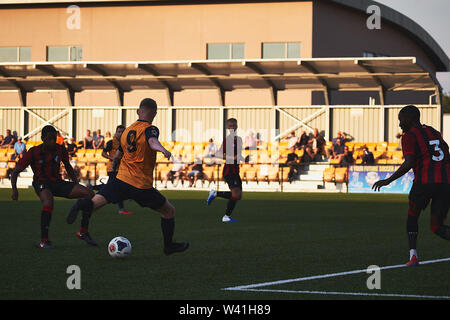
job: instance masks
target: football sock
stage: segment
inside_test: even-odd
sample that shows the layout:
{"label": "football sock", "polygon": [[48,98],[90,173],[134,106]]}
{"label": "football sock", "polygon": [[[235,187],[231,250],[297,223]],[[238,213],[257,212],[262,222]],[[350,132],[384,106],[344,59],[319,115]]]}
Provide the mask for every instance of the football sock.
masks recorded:
{"label": "football sock", "polygon": [[91,199],[87,198],[82,198],[84,199],[79,199],[77,203],[78,203],[78,208],[83,211],[83,213],[87,212],[91,213],[93,209],[93,203]]}
{"label": "football sock", "polygon": [[407,220],[407,228],[408,240],[409,248],[412,249],[416,249],[417,244],[418,230],[418,216],[414,216],[409,214]]}
{"label": "football sock", "polygon": [[232,197],[232,193],[229,191],[226,192],[220,191],[217,192],[217,197],[225,198],[226,199],[230,199]]}
{"label": "football sock", "polygon": [[89,212],[83,212],[81,222],[81,228],[86,230],[86,233],[88,228],[91,215],[91,214],[90,210]]}
{"label": "football sock", "polygon": [[50,206],[43,206],[41,214],[41,241],[48,241],[49,235],[49,227],[51,219],[52,207]]}
{"label": "football sock", "polygon": [[120,201],[116,204],[118,204],[118,207],[120,211],[124,210],[124,205],[123,201]]}
{"label": "football sock", "polygon": [[82,210],[81,228],[87,230],[88,228],[89,223],[93,208],[93,203],[91,199],[87,198],[82,198],[84,199],[80,199],[77,201],[78,209]]}
{"label": "football sock", "polygon": [[231,214],[235,207],[237,202],[237,199],[236,199],[232,197],[228,200],[227,207],[225,213],[227,216],[231,216]]}
{"label": "football sock", "polygon": [[410,252],[410,260],[411,260],[413,256],[417,256],[415,257],[418,258],[418,255],[416,249],[411,249]]}
{"label": "football sock", "polygon": [[174,235],[175,220],[174,218],[164,219],[166,218],[161,218],[161,228],[163,236],[164,244],[166,246],[172,243],[173,233]]}

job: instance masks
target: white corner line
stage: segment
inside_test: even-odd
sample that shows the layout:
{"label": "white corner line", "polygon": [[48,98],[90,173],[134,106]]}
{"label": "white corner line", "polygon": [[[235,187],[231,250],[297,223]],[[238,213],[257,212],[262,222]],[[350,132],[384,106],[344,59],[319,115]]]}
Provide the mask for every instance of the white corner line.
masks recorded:
{"label": "white corner line", "polygon": [[[245,290],[257,288],[261,287],[277,285],[295,282],[299,282],[311,280],[327,278],[348,275],[362,273],[367,273],[367,269],[359,269],[361,270],[356,270],[344,272],[334,273],[305,277],[291,279],[268,282],[240,286],[228,287],[221,290]],[[445,258],[441,259],[431,260],[425,261],[421,261],[420,264],[421,265],[450,261],[450,258]],[[380,270],[393,269],[398,268],[402,268],[406,267],[405,263],[400,265],[395,265],[380,267]]]}
{"label": "white corner line", "polygon": [[450,296],[433,296],[427,295],[405,294],[400,294],[378,293],[351,292],[339,292],[329,291],[331,292],[323,291],[306,291],[288,290],[266,289],[232,289],[237,291],[258,292],[286,293],[303,294],[331,295],[338,295],[361,296],[366,296],[383,297],[406,298],[411,298],[434,299],[450,299]]}

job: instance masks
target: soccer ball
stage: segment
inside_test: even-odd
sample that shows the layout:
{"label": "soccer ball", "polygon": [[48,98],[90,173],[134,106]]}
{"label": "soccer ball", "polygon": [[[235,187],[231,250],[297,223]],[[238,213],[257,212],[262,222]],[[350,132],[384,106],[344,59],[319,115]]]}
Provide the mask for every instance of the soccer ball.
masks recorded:
{"label": "soccer ball", "polygon": [[108,251],[111,256],[115,258],[124,258],[130,255],[131,253],[132,247],[130,242],[127,238],[120,236],[113,238],[109,243],[108,247]]}

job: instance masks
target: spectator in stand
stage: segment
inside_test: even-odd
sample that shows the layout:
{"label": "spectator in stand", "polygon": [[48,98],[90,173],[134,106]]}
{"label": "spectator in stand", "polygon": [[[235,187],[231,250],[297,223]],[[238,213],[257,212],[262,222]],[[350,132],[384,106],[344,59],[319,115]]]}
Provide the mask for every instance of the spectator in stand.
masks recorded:
{"label": "spectator in stand", "polygon": [[311,146],[312,152],[314,156],[312,161],[319,161],[321,160],[321,156],[324,152],[325,142],[325,140],[319,132],[317,128],[314,129],[314,133],[313,135],[309,141],[309,145]]}
{"label": "spectator in stand", "polygon": [[244,142],[244,149],[247,150],[256,150],[257,148],[257,140],[255,136],[253,131],[250,131],[248,136],[245,137]]}
{"label": "spectator in stand", "polygon": [[93,148],[96,149],[103,149],[104,147],[104,137],[105,136],[101,135],[101,131],[99,128],[96,132],[96,134],[93,138]]}
{"label": "spectator in stand", "polygon": [[83,141],[83,148],[86,149],[92,149],[93,147],[93,138],[91,134],[91,130],[88,129],[86,132],[86,135]]}
{"label": "spectator in stand", "polygon": [[310,145],[306,145],[305,148],[304,153],[301,159],[300,163],[303,164],[307,164],[314,161],[314,154]]}
{"label": "spectator in stand", "polygon": [[286,166],[288,166],[290,169],[288,176],[289,183],[290,181],[291,183],[298,174],[300,169],[300,168],[298,155],[295,152],[295,146],[292,146],[290,149],[291,152],[287,155]]}
{"label": "spectator in stand", "polygon": [[343,135],[341,131],[338,131],[336,137],[332,139],[332,144],[334,147],[335,143],[336,145],[337,139],[341,139],[341,141],[342,141],[344,145],[346,141],[345,136],[346,135]]}
{"label": "spectator in stand", "polygon": [[192,164],[192,165],[189,172],[188,171],[187,177],[189,181],[189,187],[196,186],[196,183],[200,177],[200,180],[203,176],[203,168],[201,160],[202,159],[196,158],[194,164]]}
{"label": "spectator in stand", "polygon": [[206,148],[207,150],[207,156],[206,154],[205,158],[214,158],[217,151],[218,151],[218,147],[217,146],[214,142],[212,138],[210,140],[209,138],[209,143]]}
{"label": "spectator in stand", "polygon": [[[168,172],[164,180],[165,182],[165,186],[163,187],[167,188],[167,183],[169,179],[172,183],[174,183],[175,188],[178,184],[180,180],[183,181],[182,179],[184,174],[185,165],[186,164],[182,163],[182,159],[181,155],[176,155],[172,157],[174,158],[174,160],[171,171]],[[174,178],[176,179],[175,183],[173,182]]]}
{"label": "spectator in stand", "polygon": [[349,150],[348,146],[344,146],[344,152],[341,160],[340,165],[347,166],[354,164],[354,160],[352,151]]}
{"label": "spectator in stand", "polygon": [[64,144],[64,137],[61,135],[60,131],[57,131],[57,135],[56,142],[57,144],[62,145]]}
{"label": "spectator in stand", "polygon": [[109,131],[108,130],[105,134],[104,143],[105,147],[107,143],[111,140],[112,140],[111,132]]}
{"label": "spectator in stand", "polygon": [[22,158],[26,151],[26,146],[21,137],[19,137],[17,142],[14,145],[14,149],[15,153],[11,156],[11,160],[13,160],[17,161]]}
{"label": "spectator in stand", "polygon": [[309,138],[305,131],[303,130],[302,129],[301,134],[297,141],[296,145],[296,149],[302,150],[306,150],[305,149],[308,143],[309,139]]}
{"label": "spectator in stand", "polygon": [[70,158],[74,157],[75,156],[77,151],[78,151],[78,148],[75,142],[75,139],[72,137],[68,143],[66,147],[67,150]]}
{"label": "spectator in stand", "polygon": [[362,164],[367,165],[374,165],[375,163],[375,161],[373,153],[369,151],[370,150],[366,147],[364,147],[363,152],[364,152],[362,156]]}
{"label": "spectator in stand", "polygon": [[298,139],[295,135],[295,131],[291,131],[289,135],[285,138],[288,140],[288,149],[291,149],[291,147],[296,145],[298,140]]}
{"label": "spectator in stand", "polygon": [[[341,131],[338,131],[336,137],[331,140],[332,142],[331,147],[326,150],[327,152],[327,156],[330,158],[333,154],[334,147],[336,144],[337,139],[339,139],[343,140],[343,135]],[[345,145],[345,142],[344,143]]]}
{"label": "spectator in stand", "polygon": [[15,137],[11,134],[11,130],[9,129],[7,129],[6,132],[6,137],[4,138],[0,147],[5,148],[12,148],[14,145],[15,141]]}
{"label": "spectator in stand", "polygon": [[344,158],[345,146],[340,138],[338,138],[337,140],[336,138],[336,143],[333,147],[333,150],[331,158],[334,159],[338,159],[341,163],[343,156]]}

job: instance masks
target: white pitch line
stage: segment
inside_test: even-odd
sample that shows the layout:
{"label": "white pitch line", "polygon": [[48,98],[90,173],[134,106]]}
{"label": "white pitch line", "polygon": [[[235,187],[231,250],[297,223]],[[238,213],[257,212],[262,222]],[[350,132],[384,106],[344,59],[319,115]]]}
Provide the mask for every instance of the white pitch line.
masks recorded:
{"label": "white pitch line", "polygon": [[262,292],[284,293],[307,294],[330,295],[340,295],[363,296],[387,297],[413,298],[432,299],[450,299],[450,296],[437,296],[421,295],[399,294],[387,294],[369,293],[339,292],[313,291],[304,291],[288,290],[266,289],[239,289],[239,291]]}
{"label": "white pitch line", "polygon": [[[334,277],[354,274],[363,273],[367,273],[367,269],[359,269],[361,270],[356,270],[344,272],[327,274],[314,276],[313,276],[275,281],[249,285],[239,286],[224,288],[221,290],[245,290],[262,287],[269,286],[284,284],[288,283],[305,281],[319,279]],[[425,261],[421,261],[420,265],[450,261],[450,258],[444,258],[442,259],[431,260]],[[402,268],[406,267],[405,263],[400,265],[395,265],[380,267],[380,270],[393,269],[398,268]]]}

